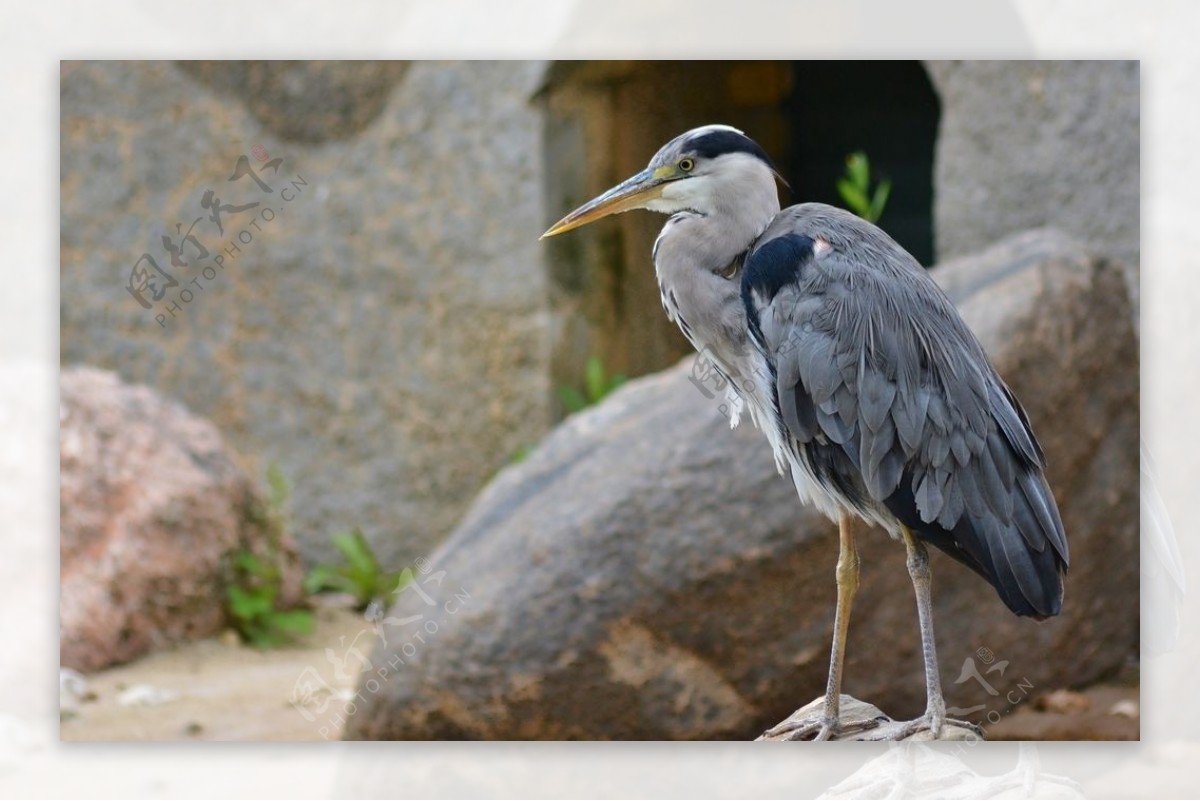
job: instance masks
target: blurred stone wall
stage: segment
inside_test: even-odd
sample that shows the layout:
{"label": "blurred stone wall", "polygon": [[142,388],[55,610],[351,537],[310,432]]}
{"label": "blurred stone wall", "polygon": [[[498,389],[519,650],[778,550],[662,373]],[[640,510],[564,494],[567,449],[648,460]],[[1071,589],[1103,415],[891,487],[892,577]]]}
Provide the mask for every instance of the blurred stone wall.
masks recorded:
{"label": "blurred stone wall", "polygon": [[1033,227],[1052,226],[1077,236],[1091,251],[1104,254],[1126,265],[1127,283],[1136,303],[1140,253],[1140,82],[1138,61],[963,62],[925,63],[942,102],[942,118],[936,152],[935,183],[935,232],[938,260],[956,257],[980,249],[1011,233]]}
{"label": "blurred stone wall", "polygon": [[[543,228],[541,124],[528,100],[544,67],[536,63],[104,63],[63,63],[61,85],[61,360],[115,369],[128,381],[148,384],[214,421],[257,477],[274,461],[291,481],[294,533],[307,560],[330,559],[329,535],[359,525],[390,563],[424,554],[447,533],[474,492],[522,446],[535,442],[551,423],[545,278],[537,238]],[[135,266],[154,282],[142,293],[146,309],[128,289]],[[175,266],[162,236],[180,249]],[[218,205],[223,232],[210,216]]]}

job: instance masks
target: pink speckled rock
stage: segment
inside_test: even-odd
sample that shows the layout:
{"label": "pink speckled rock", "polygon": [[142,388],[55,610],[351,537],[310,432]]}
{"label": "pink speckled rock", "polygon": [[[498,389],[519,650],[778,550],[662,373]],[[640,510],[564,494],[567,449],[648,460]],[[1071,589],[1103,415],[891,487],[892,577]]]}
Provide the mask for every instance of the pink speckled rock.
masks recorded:
{"label": "pink speckled rock", "polygon": [[[224,607],[225,555],[245,546],[259,553],[266,545],[269,530],[255,485],[235,462],[214,425],[143,386],[126,385],[115,373],[85,367],[63,369],[61,374],[60,449],[60,657],[62,666],[89,671],[130,660],[160,646],[211,635],[227,625]],[[301,599],[301,572],[292,542],[284,535],[280,543],[284,566],[283,601],[290,604]]]}

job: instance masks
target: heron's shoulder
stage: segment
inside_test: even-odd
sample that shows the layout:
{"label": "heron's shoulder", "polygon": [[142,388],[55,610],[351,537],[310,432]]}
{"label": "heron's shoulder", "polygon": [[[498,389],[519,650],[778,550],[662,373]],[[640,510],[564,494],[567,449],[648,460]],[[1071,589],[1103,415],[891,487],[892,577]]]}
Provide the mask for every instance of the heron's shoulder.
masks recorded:
{"label": "heron's shoulder", "polygon": [[[846,211],[822,203],[807,203],[790,207],[779,212],[750,248],[746,256],[742,282],[744,294],[752,290],[765,302],[771,301],[783,286],[835,280],[859,263],[855,257],[874,236],[875,226]],[[808,269],[815,264],[817,269]]]}
{"label": "heron's shoulder", "polygon": [[793,234],[801,234],[813,237],[820,235],[844,236],[849,234],[860,235],[878,228],[859,217],[845,210],[825,204],[813,202],[794,205],[780,211],[772,220],[756,243],[761,244],[778,237]]}
{"label": "heron's shoulder", "polygon": [[835,253],[846,255],[859,254],[876,260],[881,256],[905,267],[919,267],[919,263],[881,228],[846,210],[825,204],[812,202],[794,205],[779,212],[756,241],[753,250],[777,238],[796,235],[805,236],[816,242],[828,243]]}
{"label": "heron's shoulder", "polygon": [[784,287],[798,284],[807,265],[813,260],[818,248],[816,240],[802,233],[784,232],[776,236],[760,238],[745,259],[741,282],[741,289],[744,300],[749,304],[753,298],[759,303],[770,303]]}

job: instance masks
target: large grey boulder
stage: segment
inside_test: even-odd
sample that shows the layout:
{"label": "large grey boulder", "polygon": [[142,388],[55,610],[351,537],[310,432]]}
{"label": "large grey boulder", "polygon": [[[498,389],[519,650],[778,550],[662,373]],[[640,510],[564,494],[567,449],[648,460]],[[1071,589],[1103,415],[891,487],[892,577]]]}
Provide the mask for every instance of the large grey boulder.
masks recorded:
{"label": "large grey boulder", "polygon": [[1085,241],[1096,251],[1111,255],[1126,267],[1128,284],[1136,296],[1140,246],[1140,70],[1138,61],[930,61],[925,64],[943,105],[936,148],[934,222],[939,260],[971,253],[1007,235],[1036,226],[1053,226]]}
{"label": "large grey boulder", "polygon": [[[462,523],[435,556],[422,593],[403,592],[390,613],[396,629],[373,655],[348,714],[347,738],[751,738],[824,690],[833,615],[837,532],[831,523],[800,505],[788,480],[777,475],[765,440],[747,423],[732,433],[713,399],[691,381],[693,359],[628,385],[599,406],[566,420],[524,463],[505,470],[480,496]],[[935,272],[1023,401],[1049,457],[1049,472],[1070,538],[1072,562],[1063,616],[1042,624],[1012,616],[985,582],[939,553],[933,557],[937,633],[948,703],[985,722],[1028,699],[1032,690],[1085,684],[1117,668],[1138,651],[1138,354],[1120,267],[1088,256],[1075,242],[1053,232],[1037,231],[1013,237],[977,256],[943,265]],[[913,716],[924,707],[924,685],[914,602],[901,545],[878,530],[860,531],[861,587],[850,628],[844,690],[898,716]]]}

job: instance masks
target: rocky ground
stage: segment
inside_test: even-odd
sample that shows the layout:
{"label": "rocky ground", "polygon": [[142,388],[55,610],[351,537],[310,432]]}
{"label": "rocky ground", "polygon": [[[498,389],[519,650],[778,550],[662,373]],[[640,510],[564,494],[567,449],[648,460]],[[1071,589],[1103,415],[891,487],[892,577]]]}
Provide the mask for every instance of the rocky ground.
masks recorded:
{"label": "rocky ground", "polygon": [[[353,696],[359,663],[346,659],[341,678],[326,656],[326,647],[343,656],[352,642],[363,653],[370,653],[376,635],[361,615],[343,605],[329,604],[318,608],[315,631],[305,642],[289,648],[262,651],[240,644],[232,632],[150,655],[138,661],[84,676],[82,687],[68,678],[62,694],[61,739],[65,741],[314,741],[338,739],[341,728],[336,712]],[[1017,709],[987,731],[991,740],[1137,740],[1139,728],[1139,690],[1133,674],[1079,692],[1059,691],[1043,695]],[[310,668],[329,686],[307,704],[308,717],[291,702],[298,680],[313,675]],[[328,700],[321,714],[315,712]]]}
{"label": "rocky ground", "polygon": [[1131,673],[1091,687],[1081,692],[1059,690],[1037,697],[1031,705],[1022,705],[987,729],[988,740],[1046,741],[1051,740],[1138,740],[1140,729],[1140,689],[1136,676]]}

